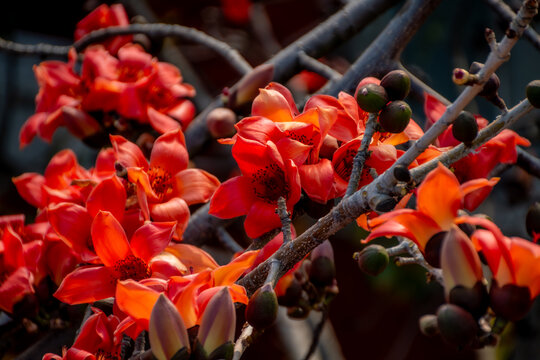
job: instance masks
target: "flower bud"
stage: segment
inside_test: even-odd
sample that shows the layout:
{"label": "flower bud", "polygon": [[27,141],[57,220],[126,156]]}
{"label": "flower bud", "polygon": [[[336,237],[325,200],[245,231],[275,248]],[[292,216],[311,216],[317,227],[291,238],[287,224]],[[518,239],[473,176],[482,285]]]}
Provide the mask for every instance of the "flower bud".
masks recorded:
{"label": "flower bud", "polygon": [[392,133],[398,133],[402,132],[406,128],[409,123],[412,113],[410,106],[405,102],[400,100],[396,100],[391,102],[382,109],[379,118],[379,122],[384,131]]}
{"label": "flower bud", "polygon": [[420,330],[425,336],[432,337],[438,334],[439,334],[439,330],[437,322],[437,316],[433,314],[427,314],[420,317],[419,322],[419,326]]}
{"label": "flower bud", "polygon": [[[483,97],[487,100],[491,102],[498,107],[502,109],[506,108],[505,101],[500,98],[498,94],[498,90],[500,85],[500,80],[498,76],[494,72],[483,86],[483,90],[477,94]],[[471,65],[469,70],[471,74],[475,74],[479,72],[483,68],[484,64],[476,62],[473,62]]]}
{"label": "flower bud", "polygon": [[405,71],[401,70],[395,70],[386,74],[381,80],[380,84],[386,91],[388,95],[389,100],[403,100],[408,94],[410,90],[411,86],[411,82],[410,78]]}
{"label": "flower bud", "polygon": [[232,109],[236,109],[252,101],[259,93],[259,89],[265,87],[272,80],[274,72],[274,65],[270,64],[263,64],[258,66],[244,76],[228,93],[227,105]]}
{"label": "flower bud", "polygon": [[357,93],[356,100],[361,109],[367,112],[374,113],[378,113],[388,102],[388,96],[385,90],[382,86],[371,83],[368,83],[360,88]]}
{"label": "flower bud", "polygon": [[211,354],[222,345],[234,341],[234,336],[236,324],[236,314],[233,302],[231,296],[227,287],[223,287],[219,292],[214,295],[205,308],[197,335],[197,337],[206,354]]}
{"label": "flower bud", "polygon": [[220,138],[230,136],[234,134],[235,130],[234,126],[236,122],[236,114],[231,110],[227,108],[222,107],[218,107],[218,108],[211,110],[206,119],[206,124],[211,135],[215,138]]}
{"label": "flower bud", "polygon": [[246,308],[245,315],[247,322],[256,329],[263,329],[267,328],[273,324],[277,318],[278,302],[276,295],[272,286],[269,282],[258,289],[255,292],[251,297]]}
{"label": "flower bud", "polygon": [[172,302],[165,296],[165,295],[160,294],[152,310],[149,322],[149,339],[153,354],[158,360],[179,359],[187,359],[189,356],[189,338],[183,320]]}
{"label": "flower bud", "polygon": [[300,298],[301,300],[303,290],[302,286],[298,280],[294,278],[290,282],[288,287],[286,288],[285,293],[278,298],[278,303],[283,306],[290,307],[298,305]]}
{"label": "flower bud", "polygon": [[470,346],[472,344],[476,337],[478,326],[471,314],[459,306],[451,304],[442,304],[437,311],[437,323],[442,338],[448,343],[456,346],[460,349]]}
{"label": "flower bud", "polygon": [[441,268],[440,261],[440,256],[443,242],[447,232],[443,231],[438,233],[437,233],[430,238],[427,242],[424,249],[424,256],[426,261],[432,266],[436,268]]}
{"label": "flower bud", "polygon": [[462,142],[468,145],[475,139],[478,133],[478,126],[475,117],[470,113],[466,111],[462,111],[458,116],[453,123],[452,128],[452,134],[457,140]]}
{"label": "flower bud", "polygon": [[486,287],[482,282],[478,281],[472,288],[461,285],[454,286],[449,292],[448,301],[463,308],[472,314],[475,319],[478,319],[486,313],[489,303],[489,296]]}
{"label": "flower bud", "polygon": [[534,238],[540,235],[540,202],[536,202],[530,206],[526,215],[526,228],[529,235]]}
{"label": "flower bud", "polygon": [[527,85],[526,90],[526,96],[528,100],[531,104],[533,106],[536,108],[540,108],[540,80],[533,80]]}
{"label": "flower bud", "polygon": [[363,272],[373,276],[376,276],[385,270],[389,262],[389,256],[387,251],[383,246],[374,244],[375,245],[369,245],[360,252],[353,255],[354,259],[357,260],[358,264],[360,268]]}
{"label": "flower bud", "polygon": [[524,317],[530,309],[532,305],[531,293],[529,288],[524,286],[518,286],[514,284],[506,284],[500,288],[496,280],[494,280],[491,285],[490,292],[490,305],[495,314],[509,321],[517,321]]}
{"label": "flower bud", "polygon": [[323,288],[332,285],[333,281],[335,277],[335,270],[334,261],[328,257],[324,256],[320,256],[312,259],[309,274],[309,279],[316,287]]}

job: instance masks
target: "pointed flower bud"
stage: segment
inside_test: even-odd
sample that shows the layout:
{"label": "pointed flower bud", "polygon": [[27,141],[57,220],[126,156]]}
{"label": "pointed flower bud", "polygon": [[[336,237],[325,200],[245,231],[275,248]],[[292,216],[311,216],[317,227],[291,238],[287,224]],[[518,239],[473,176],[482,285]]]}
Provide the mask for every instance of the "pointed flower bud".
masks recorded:
{"label": "pointed flower bud", "polygon": [[255,68],[241,79],[236,86],[231,89],[228,98],[228,106],[232,109],[237,108],[253,100],[259,93],[259,88],[263,88],[272,81],[274,70],[274,65],[270,64],[262,64]]}
{"label": "pointed flower bud", "polygon": [[231,296],[227,287],[223,287],[220,291],[213,296],[206,307],[202,316],[201,323],[198,332],[197,337],[205,352],[209,355],[225,343],[234,341],[234,337],[236,321],[236,315],[234,305]]}
{"label": "pointed flower bud", "polygon": [[313,250],[311,257],[311,265],[309,268],[309,280],[316,286],[322,288],[332,285],[334,279],[336,274],[334,260],[333,250],[330,242],[327,240]]}
{"label": "pointed flower bud", "polygon": [[443,277],[446,296],[448,297],[451,290],[455,287],[459,285],[469,288],[473,288],[477,282],[482,281],[483,276],[480,259],[471,241],[457,226],[453,226],[447,233],[443,242],[441,252],[441,266],[443,273]]}
{"label": "pointed flower bud", "polygon": [[160,294],[152,310],[149,322],[149,339],[153,354],[158,360],[183,359],[181,355],[184,352],[187,359],[189,352],[189,338],[183,320],[173,304],[164,294]]}
{"label": "pointed flower bud", "polygon": [[277,317],[278,305],[278,300],[271,283],[266,283],[254,293],[250,299],[246,308],[245,316],[248,323],[256,329],[263,329],[272,325],[275,321]]}

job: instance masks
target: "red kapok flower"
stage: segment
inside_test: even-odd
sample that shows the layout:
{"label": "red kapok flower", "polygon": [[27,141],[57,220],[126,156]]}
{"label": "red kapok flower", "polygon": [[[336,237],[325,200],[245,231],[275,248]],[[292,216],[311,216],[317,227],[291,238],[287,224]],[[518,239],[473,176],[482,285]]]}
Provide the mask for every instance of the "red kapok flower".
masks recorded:
{"label": "red kapok flower", "polygon": [[211,201],[209,213],[221,218],[231,218],[247,214],[244,224],[246,232],[249,237],[255,238],[273,229],[281,226],[280,218],[275,212],[279,197],[285,198],[288,211],[292,211],[292,207],[300,198],[301,187],[298,169],[292,160],[283,158],[273,141],[269,141],[265,144],[238,136],[232,151],[234,157],[237,162],[242,174],[223,183],[216,191]]}
{"label": "red kapok flower", "polygon": [[[129,19],[122,4],[114,4],[109,7],[107,4],[102,4],[77,23],[76,29],[74,33],[74,37],[76,41],[80,39],[89,33],[96,30],[112,26],[120,26],[129,25]],[[122,36],[112,37],[102,42],[102,43],[110,53],[115,54],[124,45],[132,41],[133,36],[131,34],[126,36]]]}
{"label": "red kapok flower", "polygon": [[151,154],[149,163],[145,158],[139,147],[120,136],[111,136],[111,140],[117,156],[118,162],[127,168],[129,181],[133,182],[137,187],[137,194],[140,206],[147,219],[151,218],[155,221],[177,221],[177,233],[180,237],[189,219],[189,205],[208,201],[219,184],[218,178],[203,170],[193,168],[187,169],[189,159],[183,134],[179,129],[162,135],[156,139]]}
{"label": "red kapok flower", "polygon": [[95,265],[81,266],[67,276],[63,281],[54,295],[60,300],[69,304],[90,303],[102,299],[114,296],[117,280],[132,279],[137,281],[151,277],[152,271],[149,265],[153,257],[159,254],[170,242],[175,224],[171,222],[165,223],[147,223],[136,230],[129,242],[123,228],[110,212],[101,211],[96,216],[92,224],[92,238],[95,251],[97,255],[102,262],[103,266]]}

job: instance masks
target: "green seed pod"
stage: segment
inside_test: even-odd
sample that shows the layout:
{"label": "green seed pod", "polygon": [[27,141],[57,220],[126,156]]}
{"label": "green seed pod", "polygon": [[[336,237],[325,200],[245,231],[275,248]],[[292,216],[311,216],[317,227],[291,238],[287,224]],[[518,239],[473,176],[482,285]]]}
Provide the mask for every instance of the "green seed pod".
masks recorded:
{"label": "green seed pod", "polygon": [[379,245],[373,244],[375,245],[369,245],[360,252],[353,255],[354,259],[357,260],[359,268],[365,273],[374,276],[376,276],[383,272],[387,266],[389,262],[389,256],[387,251],[385,247]]}
{"label": "green seed pod", "polygon": [[434,235],[428,240],[424,249],[424,256],[426,261],[432,266],[437,268],[441,268],[440,261],[440,255],[444,238],[445,238],[447,232],[443,231]]}
{"label": "green seed pod", "polygon": [[405,166],[401,165],[397,165],[394,169],[393,173],[396,180],[407,183],[411,181],[411,175],[409,169]]}
{"label": "green seed pod", "polygon": [[389,100],[403,100],[408,94],[410,90],[411,86],[411,82],[410,78],[405,71],[401,70],[395,70],[386,74],[381,80],[380,85],[385,88],[388,95]]}
{"label": "green seed pod", "polygon": [[363,86],[358,90],[356,98],[357,102],[361,109],[367,112],[374,113],[378,113],[388,102],[388,96],[385,90],[382,86],[370,83]]}
{"label": "green seed pod", "polygon": [[323,287],[332,285],[336,273],[335,268],[334,262],[329,258],[325,256],[321,256],[311,260],[311,265],[309,271],[309,280],[317,287],[323,288]]}
{"label": "green seed pod", "polygon": [[209,131],[213,138],[220,138],[230,136],[235,133],[236,114],[231,110],[227,108],[221,107],[212,110],[208,115],[206,119],[206,124]]}
{"label": "green seed pod", "polygon": [[529,102],[536,108],[540,108],[540,80],[533,80],[527,85],[526,90],[526,95]]}
{"label": "green seed pod", "polygon": [[536,202],[530,206],[526,215],[526,228],[528,233],[532,238],[536,234],[540,234],[540,202]]}
{"label": "green seed pod", "polygon": [[245,315],[247,322],[256,329],[263,329],[272,325],[275,321],[277,317],[278,305],[277,297],[271,284],[267,283],[257,290],[251,297],[246,308]]}
{"label": "green seed pod", "polygon": [[506,284],[501,287],[498,286],[497,281],[493,281],[490,290],[490,305],[495,314],[509,321],[517,321],[524,317],[531,308],[532,304],[530,289],[524,286],[519,286],[512,284]]}
{"label": "green seed pod", "polygon": [[410,106],[405,102],[400,100],[396,100],[391,102],[384,107],[379,115],[379,122],[382,127],[384,131],[392,133],[398,133],[402,132],[406,128],[409,123],[412,113]]}
{"label": "green seed pod", "polygon": [[437,311],[437,322],[440,333],[443,339],[449,343],[456,346],[460,349],[470,346],[472,344],[476,337],[478,326],[472,315],[461,307],[453,304],[442,304]]}
{"label": "green seed pod", "polygon": [[460,285],[458,285],[451,289],[449,295],[449,303],[457,305],[471,313],[474,318],[478,319],[486,313],[489,302],[489,296],[486,288],[483,283],[479,281],[471,288]]}
{"label": "green seed pod", "polygon": [[438,334],[439,334],[439,330],[437,322],[437,316],[433,314],[426,314],[419,318],[419,327],[421,331],[425,336],[432,337]]}
{"label": "green seed pod", "polygon": [[469,144],[475,139],[478,133],[478,126],[475,117],[470,113],[466,111],[462,111],[455,120],[452,127],[452,133],[455,138],[459,141]]}

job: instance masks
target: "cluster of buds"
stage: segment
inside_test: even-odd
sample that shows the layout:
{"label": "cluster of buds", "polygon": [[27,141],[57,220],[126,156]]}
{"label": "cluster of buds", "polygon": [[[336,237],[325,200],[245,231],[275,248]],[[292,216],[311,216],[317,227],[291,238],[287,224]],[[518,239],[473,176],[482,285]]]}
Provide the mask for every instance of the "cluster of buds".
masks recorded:
{"label": "cluster of buds", "polygon": [[380,125],[385,132],[394,133],[401,133],[407,126],[411,118],[412,111],[409,105],[402,100],[409,94],[411,83],[409,76],[403,70],[394,70],[385,75],[381,80],[379,85],[373,83],[369,83],[360,87],[357,92],[356,99],[361,109],[370,113],[378,113],[378,120]]}
{"label": "cluster of buds", "polygon": [[313,250],[310,259],[304,260],[301,266],[297,269],[287,285],[284,294],[278,297],[279,304],[288,308],[288,315],[293,318],[300,319],[306,318],[309,314],[311,310],[323,310],[338,293],[333,251],[331,243],[327,240]]}

